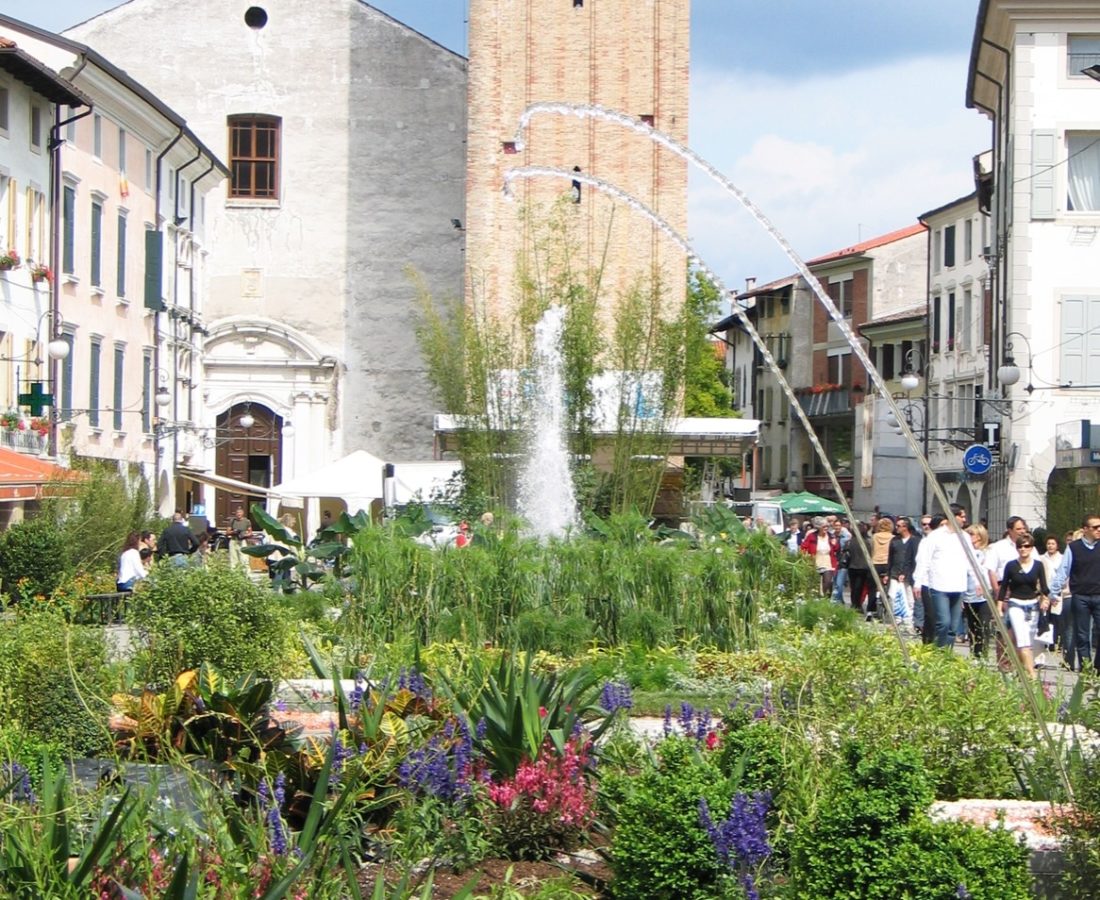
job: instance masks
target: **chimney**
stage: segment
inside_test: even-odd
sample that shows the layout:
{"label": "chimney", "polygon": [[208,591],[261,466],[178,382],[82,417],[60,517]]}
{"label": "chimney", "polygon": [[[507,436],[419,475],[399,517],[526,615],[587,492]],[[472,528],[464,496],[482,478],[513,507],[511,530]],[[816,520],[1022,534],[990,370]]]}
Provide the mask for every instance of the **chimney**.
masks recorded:
{"label": "chimney", "polygon": [[756,280],[757,280],[755,276],[746,277],[745,282],[745,293],[752,291],[755,286]]}

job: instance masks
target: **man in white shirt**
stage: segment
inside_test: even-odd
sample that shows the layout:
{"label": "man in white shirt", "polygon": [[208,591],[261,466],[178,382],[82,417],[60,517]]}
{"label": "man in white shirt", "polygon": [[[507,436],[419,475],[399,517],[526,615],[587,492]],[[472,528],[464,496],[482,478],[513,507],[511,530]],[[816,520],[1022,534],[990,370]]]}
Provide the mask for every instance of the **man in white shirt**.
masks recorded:
{"label": "man in white shirt", "polygon": [[1000,583],[1003,578],[1005,566],[1012,560],[1016,560],[1019,556],[1016,542],[1018,538],[1030,532],[1027,523],[1021,516],[1011,516],[1007,521],[1004,536],[999,540],[991,544],[987,549],[985,555],[985,564],[990,573],[992,584],[993,596],[996,598]]}
{"label": "man in white shirt", "polygon": [[968,540],[965,534],[956,535],[944,515],[936,514],[931,521],[931,529],[921,541],[917,550],[916,563],[913,579],[915,589],[923,586],[928,588],[935,615],[935,644],[941,647],[950,647],[953,643],[952,624],[961,605],[963,595],[967,587],[968,558],[961,540]]}

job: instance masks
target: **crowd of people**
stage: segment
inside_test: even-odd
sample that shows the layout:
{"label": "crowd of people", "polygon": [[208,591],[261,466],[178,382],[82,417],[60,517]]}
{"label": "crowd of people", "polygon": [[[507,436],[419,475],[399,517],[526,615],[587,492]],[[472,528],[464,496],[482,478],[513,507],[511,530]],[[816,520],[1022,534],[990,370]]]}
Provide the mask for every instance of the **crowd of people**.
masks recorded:
{"label": "crowd of people", "polygon": [[[968,643],[973,656],[984,660],[992,651],[1003,668],[1009,664],[1008,653],[1015,652],[1026,671],[1034,677],[1037,664],[1052,665],[1060,653],[1062,666],[1079,670],[1086,660],[1100,668],[1100,515],[1086,515],[1080,529],[1061,538],[1048,534],[1040,551],[1024,518],[1010,516],[1001,537],[992,543],[985,524],[971,524],[963,506],[950,506],[955,526],[942,514],[922,514],[916,527],[909,517],[875,513],[868,520],[854,523],[837,514],[792,521],[787,540],[788,550],[811,557],[819,576],[822,595],[838,603],[848,602],[869,620],[883,618],[885,605],[902,629],[919,634],[923,642],[951,648],[957,641]],[[1012,642],[1007,648],[997,632],[994,608],[1006,626]],[[858,528],[867,552],[853,536],[852,528]]]}
{"label": "crowd of people", "polygon": [[[191,528],[183,512],[177,510],[159,537],[150,531],[128,533],[119,557],[116,588],[119,592],[132,591],[137,583],[149,575],[155,561],[165,559],[173,565],[181,566],[203,564],[213,550],[216,530],[208,527],[197,532]],[[234,510],[227,536],[231,565],[243,568],[248,568],[248,559],[241,550],[253,537],[252,525],[241,506]]]}

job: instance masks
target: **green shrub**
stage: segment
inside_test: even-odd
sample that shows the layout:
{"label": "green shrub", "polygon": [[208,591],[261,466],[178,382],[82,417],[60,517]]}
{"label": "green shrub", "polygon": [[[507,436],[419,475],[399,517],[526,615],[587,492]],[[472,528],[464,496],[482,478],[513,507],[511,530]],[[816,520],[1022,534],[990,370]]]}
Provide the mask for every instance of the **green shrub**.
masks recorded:
{"label": "green shrub", "polygon": [[638,643],[650,649],[675,642],[675,626],[667,617],[656,611],[629,610],[623,615],[620,627],[621,641],[625,643]]}
{"label": "green shrub", "polygon": [[929,647],[910,646],[906,661],[892,635],[829,633],[805,635],[800,646],[803,667],[788,670],[774,688],[775,697],[797,698],[797,716],[822,753],[835,760],[837,750],[846,739],[857,739],[868,745],[921,747],[925,769],[937,799],[1018,796],[1020,789],[1012,765],[1034,745],[1036,731],[1016,686],[1006,683],[997,671],[973,666],[964,658]]}
{"label": "green shrub", "polygon": [[714,847],[700,822],[699,801],[704,798],[716,819],[728,812],[734,787],[712,760],[701,755],[691,740],[670,737],[657,747],[658,764],[635,776],[611,776],[601,780],[602,801],[616,824],[610,853],[615,876],[612,884],[613,896],[619,900],[683,900],[713,898],[724,877]]}
{"label": "green shrub", "polygon": [[1064,844],[1065,864],[1059,885],[1066,900],[1084,900],[1095,897],[1096,885],[1100,883],[1100,756],[1082,759],[1075,769],[1073,779],[1075,791],[1073,809],[1056,820],[1058,830],[1067,838]]}
{"label": "green shrub", "polygon": [[517,619],[514,626],[515,641],[518,648],[531,651],[546,650],[552,653],[567,654],[574,653],[592,638],[592,625],[585,617],[576,615],[558,615],[548,607],[524,611]]}
{"label": "green shrub", "polygon": [[169,563],[158,566],[146,584],[134,593],[128,617],[142,647],[134,663],[145,680],[163,686],[180,672],[207,662],[231,680],[253,671],[267,677],[279,677],[288,651],[289,625],[278,596],[265,585],[254,584],[246,572],[230,568],[224,561],[212,560],[205,566],[175,566]]}
{"label": "green shrub", "polygon": [[958,823],[933,823],[926,814],[934,796],[919,753],[910,746],[867,753],[862,745],[847,743],[843,760],[834,770],[815,814],[798,822],[791,840],[791,896],[800,900],[892,900],[897,897],[943,900],[968,895],[985,900],[1023,900],[1030,896],[1027,849],[1005,831],[981,829]]}
{"label": "green shrub", "polygon": [[68,547],[62,530],[47,518],[39,517],[16,524],[0,535],[0,576],[4,590],[13,597],[26,599],[41,595],[48,599],[70,568]]}
{"label": "green shrub", "polygon": [[76,756],[95,754],[110,745],[106,724],[109,698],[114,687],[114,671],[109,663],[102,629],[68,624],[59,612],[39,610],[20,615],[0,630],[0,701],[3,718],[15,721],[30,739],[59,746],[65,753]]}
{"label": "green shrub", "polygon": [[46,741],[31,733],[14,720],[10,720],[0,725],[0,777],[10,770],[3,768],[6,764],[17,763],[28,772],[32,787],[36,792],[41,789],[44,773],[47,768],[58,770],[63,762],[63,749],[57,744],[50,741]]}
{"label": "green shrub", "polygon": [[794,611],[794,619],[799,626],[808,631],[820,629],[829,631],[852,632],[856,630],[860,617],[859,613],[849,606],[833,603],[830,599],[816,598],[797,605]]}

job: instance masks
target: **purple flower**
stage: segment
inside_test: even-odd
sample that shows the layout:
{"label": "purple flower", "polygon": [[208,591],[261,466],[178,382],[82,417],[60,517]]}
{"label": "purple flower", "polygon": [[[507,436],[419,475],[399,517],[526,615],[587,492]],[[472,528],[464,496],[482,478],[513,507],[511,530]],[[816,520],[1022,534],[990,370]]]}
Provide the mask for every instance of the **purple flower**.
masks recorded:
{"label": "purple flower", "polygon": [[666,739],[670,737],[672,733],[672,709],[669,703],[665,708],[663,720],[663,734]]}
{"label": "purple flower", "polygon": [[284,699],[280,699],[275,701],[274,705],[274,709],[279,712],[282,713],[287,711],[287,704]]}
{"label": "purple flower", "polygon": [[410,751],[398,768],[399,784],[414,793],[433,796],[448,802],[462,801],[469,793],[471,789],[473,742],[467,723],[462,720],[448,722],[424,747]]}
{"label": "purple flower", "polygon": [[688,701],[682,701],[680,707],[680,713],[678,721],[681,731],[684,735],[688,735],[692,734],[695,715],[694,707]]}
{"label": "purple flower", "polygon": [[720,862],[732,870],[747,874],[744,870],[756,867],[771,854],[765,819],[770,806],[770,792],[752,794],[738,793],[734,796],[730,812],[726,819],[718,823],[713,822],[706,800],[702,798],[699,803],[699,818],[711,841]]}
{"label": "purple flower", "polygon": [[0,781],[8,781],[12,783],[11,796],[13,801],[33,804],[38,801],[33,791],[28,770],[18,762],[12,762],[3,767],[4,775],[0,777]]}
{"label": "purple flower", "polygon": [[354,687],[349,696],[349,701],[351,712],[358,712],[363,702],[366,683],[362,672],[357,672],[355,679]]}
{"label": "purple flower", "polygon": [[264,817],[268,832],[271,851],[277,856],[286,856],[288,849],[287,832],[281,816],[281,808],[285,801],[285,777],[284,773],[279,773],[276,778],[273,795],[274,803],[269,802],[269,790],[267,780],[262,780],[258,787],[261,809],[265,811]]}
{"label": "purple flower", "polygon": [[972,896],[966,887],[964,883],[960,882],[957,886],[956,893],[958,900],[972,900]]}
{"label": "purple flower", "polygon": [[624,680],[606,682],[603,687],[600,699],[600,706],[610,714],[614,714],[620,710],[629,710],[634,706],[630,683]]}
{"label": "purple flower", "polygon": [[708,708],[701,711],[696,714],[693,732],[689,732],[699,744],[704,742],[708,734],[712,729],[712,719],[710,710]]}
{"label": "purple flower", "polygon": [[485,739],[487,732],[487,720],[482,716],[477,723],[475,729],[475,736],[478,741],[481,741]]}
{"label": "purple flower", "polygon": [[398,685],[399,689],[407,690],[415,696],[427,702],[432,699],[432,692],[422,674],[415,667],[410,669],[402,669],[399,674]]}

